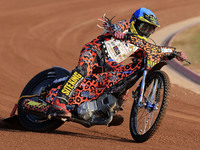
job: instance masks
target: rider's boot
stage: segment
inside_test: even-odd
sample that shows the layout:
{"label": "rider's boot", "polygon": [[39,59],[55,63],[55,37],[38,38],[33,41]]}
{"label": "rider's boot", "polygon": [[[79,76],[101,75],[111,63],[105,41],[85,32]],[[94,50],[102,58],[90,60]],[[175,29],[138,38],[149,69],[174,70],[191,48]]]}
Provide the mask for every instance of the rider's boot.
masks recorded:
{"label": "rider's boot", "polygon": [[62,117],[67,118],[65,117],[70,118],[72,116],[71,112],[69,112],[66,108],[67,102],[64,101],[59,99],[60,98],[56,97],[53,105],[51,111],[51,113],[56,113],[57,118],[58,117]]}
{"label": "rider's boot", "polygon": [[71,113],[66,109],[66,105],[69,103],[69,99],[74,92],[76,88],[81,82],[83,79],[82,75],[75,71],[74,71],[65,83],[60,90],[59,90],[54,103],[52,109],[53,112],[57,114],[57,116],[64,117],[71,117]]}

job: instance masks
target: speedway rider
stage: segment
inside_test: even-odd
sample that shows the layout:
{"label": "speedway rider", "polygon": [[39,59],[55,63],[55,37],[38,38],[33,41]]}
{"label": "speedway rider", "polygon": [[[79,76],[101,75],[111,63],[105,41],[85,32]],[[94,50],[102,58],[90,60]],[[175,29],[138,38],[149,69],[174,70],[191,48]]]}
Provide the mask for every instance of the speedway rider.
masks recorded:
{"label": "speedway rider", "polygon": [[[136,37],[140,39],[145,43],[150,36],[155,30],[158,27],[160,27],[157,18],[154,13],[150,10],[145,8],[140,8],[134,12],[131,18],[129,24],[127,21],[123,20],[117,23],[110,26],[108,21],[103,17],[104,27],[106,30],[106,32],[90,42],[85,45],[82,50],[80,55],[78,64],[74,70],[72,71],[71,75],[64,84],[61,88],[54,103],[53,107],[52,112],[56,113],[61,116],[71,117],[71,113],[66,109],[66,106],[69,102],[70,97],[76,96],[75,90],[86,77],[93,73],[100,73],[105,72],[112,75],[112,71],[116,70],[120,71],[120,68],[123,67],[121,60],[117,61],[112,58],[109,53],[106,53],[103,49],[104,45],[104,41],[108,41],[112,36],[115,39],[119,39],[115,42],[123,41],[125,33],[129,32],[133,33],[132,38]],[[127,91],[122,98],[124,103],[127,97]],[[128,55],[138,57],[137,51],[133,52],[135,53]],[[181,52],[178,53],[184,58],[187,57]],[[121,121],[123,122],[123,118],[119,117]],[[183,60],[178,59],[182,62]]]}

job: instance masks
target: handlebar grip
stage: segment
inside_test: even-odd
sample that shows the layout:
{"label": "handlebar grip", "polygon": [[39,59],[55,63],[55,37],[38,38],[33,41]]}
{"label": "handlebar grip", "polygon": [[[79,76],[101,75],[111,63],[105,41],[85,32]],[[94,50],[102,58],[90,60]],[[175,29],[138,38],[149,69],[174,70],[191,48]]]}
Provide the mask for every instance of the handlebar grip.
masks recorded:
{"label": "handlebar grip", "polygon": [[179,55],[178,52],[174,51],[173,54],[175,56],[181,58],[181,59],[189,64],[191,64],[191,62],[190,62],[182,57],[182,56]]}

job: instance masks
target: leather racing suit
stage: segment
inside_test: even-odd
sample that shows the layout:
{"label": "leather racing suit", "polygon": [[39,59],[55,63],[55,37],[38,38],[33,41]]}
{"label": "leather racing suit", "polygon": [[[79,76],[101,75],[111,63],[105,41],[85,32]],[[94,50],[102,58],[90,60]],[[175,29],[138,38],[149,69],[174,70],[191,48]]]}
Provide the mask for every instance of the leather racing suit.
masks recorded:
{"label": "leather racing suit", "polygon": [[[122,60],[113,59],[112,55],[108,50],[109,44],[113,42],[117,42],[128,47],[129,50],[131,46],[132,48],[131,53],[128,53],[129,56],[126,56],[126,58],[130,56],[136,57],[141,57],[145,56],[144,51],[158,51],[169,50],[163,53],[165,55],[169,55],[175,48],[170,47],[157,46],[147,42],[146,41],[132,35],[129,40],[130,40],[131,45],[127,45],[127,43],[122,40],[113,39],[113,32],[117,31],[124,32],[129,31],[129,23],[123,20],[113,25],[112,31],[108,31],[98,37],[85,45],[81,51],[79,59],[78,64],[74,70],[72,71],[71,75],[60,90],[60,96],[65,96],[68,100],[67,104],[80,104],[83,102],[91,100],[95,96],[85,94],[86,96],[81,92],[93,87],[87,86],[87,78],[92,74],[96,74],[95,83],[100,87],[105,85],[105,83],[110,86],[114,85],[117,81],[116,72],[122,72],[125,77],[127,72],[130,68],[134,68],[135,72],[141,68],[141,59],[137,59],[138,63],[131,63],[126,65],[122,65]],[[119,47],[115,46],[112,48],[115,56],[120,55]],[[153,52],[151,57],[157,57]],[[107,80],[104,79],[105,76],[108,76]],[[152,66],[154,64],[148,63]],[[150,62],[152,60],[147,60]],[[112,40],[112,42],[108,42]],[[123,94],[126,95],[126,93]]]}

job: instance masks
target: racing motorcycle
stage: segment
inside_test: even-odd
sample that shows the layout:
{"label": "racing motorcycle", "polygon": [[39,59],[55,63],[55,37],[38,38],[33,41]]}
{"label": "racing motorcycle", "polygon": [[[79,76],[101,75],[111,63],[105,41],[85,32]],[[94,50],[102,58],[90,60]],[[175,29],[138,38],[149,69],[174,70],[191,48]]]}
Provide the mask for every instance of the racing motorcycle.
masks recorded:
{"label": "racing motorcycle", "polygon": [[[12,118],[18,118],[23,127],[28,130],[42,132],[48,132],[56,129],[61,126],[64,122],[75,122],[81,124],[86,127],[90,127],[96,125],[104,125],[108,126],[121,124],[124,120],[119,120],[119,122],[114,121],[117,113],[123,109],[124,101],[122,97],[130,89],[140,80],[140,81],[136,89],[132,91],[133,104],[130,116],[130,131],[133,138],[136,142],[144,142],[154,135],[160,124],[164,116],[167,106],[170,88],[170,82],[167,74],[160,70],[163,66],[167,64],[167,60],[170,60],[174,58],[179,58],[188,62],[177,53],[173,47],[160,47],[146,42],[136,37],[132,37],[133,33],[127,33],[123,42],[112,38],[102,43],[103,47],[103,55],[108,54],[111,58],[117,62],[121,62],[135,52],[141,55],[140,57],[135,55],[130,64],[125,65],[123,69],[114,71],[114,74],[93,72],[90,76],[86,77],[80,85],[75,91],[73,96],[69,99],[69,102],[65,108],[71,112],[72,116],[70,117],[61,116],[51,111],[52,106],[59,90],[71,74],[71,72],[61,67],[53,67],[43,71],[34,76],[27,84],[24,88],[18,101],[15,105],[11,113],[10,118],[4,120],[8,121]],[[112,26],[111,20],[104,16],[101,20],[108,28]],[[14,114],[18,111],[18,115]]]}
{"label": "racing motorcycle", "polygon": [[[86,127],[90,127],[96,125],[103,125],[110,126],[115,114],[123,109],[122,106],[123,105],[122,96],[128,90],[140,81],[136,89],[132,93],[133,104],[130,116],[130,131],[133,138],[136,142],[143,142],[148,140],[157,130],[165,114],[169,96],[170,86],[170,82],[167,74],[160,69],[167,64],[167,60],[177,57],[184,59],[175,51],[171,52],[165,59],[161,58],[164,51],[170,52],[168,48],[164,48],[160,51],[152,47],[143,52],[144,57],[139,58],[133,58],[130,66],[134,67],[127,67],[124,71],[116,73],[117,80],[111,85],[105,84],[100,86],[93,80],[97,79],[97,74],[93,74],[86,78],[80,86],[84,86],[87,82],[89,86],[94,88],[88,88],[88,91],[81,91],[81,87],[78,88],[81,92],[80,96],[89,98],[88,100],[78,105],[75,102],[79,100],[72,98],[71,103],[65,107],[73,114],[71,118],[57,116],[57,114],[50,112],[53,102],[57,94],[59,89],[64,83],[70,75],[71,72],[61,67],[53,67],[39,73],[30,80],[25,87],[22,92],[18,102],[13,109],[10,116],[15,116],[16,111],[19,111],[17,116],[21,124],[28,130],[42,132],[48,132],[56,129],[61,126],[65,122],[75,122],[83,125]],[[104,75],[104,78],[100,78],[105,80],[109,78]],[[109,50],[109,43],[105,43],[105,44]]]}

